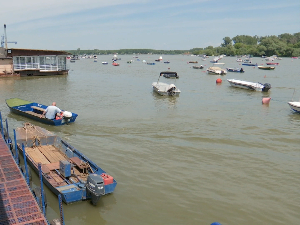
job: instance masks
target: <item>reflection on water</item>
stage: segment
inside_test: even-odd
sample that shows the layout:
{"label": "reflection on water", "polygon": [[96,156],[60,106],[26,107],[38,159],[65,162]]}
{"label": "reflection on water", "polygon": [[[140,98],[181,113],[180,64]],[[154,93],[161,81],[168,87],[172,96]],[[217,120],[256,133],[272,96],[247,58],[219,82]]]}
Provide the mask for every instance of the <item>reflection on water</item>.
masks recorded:
{"label": "reflection on water", "polygon": [[155,102],[155,105],[158,107],[160,107],[164,105],[165,104],[167,104],[168,108],[172,108],[176,107],[176,104],[178,100],[179,96],[162,96],[154,92],[153,91],[152,95]]}

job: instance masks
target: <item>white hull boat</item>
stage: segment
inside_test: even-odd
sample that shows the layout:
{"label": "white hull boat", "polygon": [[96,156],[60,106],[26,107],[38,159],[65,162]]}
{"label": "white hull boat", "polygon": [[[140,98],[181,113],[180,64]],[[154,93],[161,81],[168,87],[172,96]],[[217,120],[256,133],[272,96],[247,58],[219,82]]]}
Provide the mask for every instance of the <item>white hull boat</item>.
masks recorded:
{"label": "white hull boat", "polygon": [[250,90],[259,91],[267,92],[271,87],[272,86],[268,83],[266,83],[264,84],[251,82],[239,80],[233,79],[227,79],[231,86],[241,88]]}
{"label": "white hull boat", "polygon": [[292,110],[298,113],[300,113],[300,102],[288,102],[289,105]]}
{"label": "white hull boat", "polygon": [[225,75],[227,74],[227,70],[223,69],[222,69],[219,67],[209,67],[207,70],[208,74],[217,75]]}
{"label": "white hull boat", "polygon": [[173,84],[169,84],[160,82],[154,82],[152,83],[153,89],[153,91],[157,93],[162,96],[180,96],[178,95],[182,92]]}

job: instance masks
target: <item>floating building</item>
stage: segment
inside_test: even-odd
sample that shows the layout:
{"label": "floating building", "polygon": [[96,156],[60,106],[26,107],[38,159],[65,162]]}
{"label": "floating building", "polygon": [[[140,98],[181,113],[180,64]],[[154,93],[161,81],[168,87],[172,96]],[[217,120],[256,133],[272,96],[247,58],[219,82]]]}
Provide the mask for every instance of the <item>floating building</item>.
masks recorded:
{"label": "floating building", "polygon": [[[67,61],[67,57],[70,53],[63,51],[47,50],[25,49],[11,48],[7,48],[6,31],[5,32],[5,42],[4,39],[1,43],[0,52],[0,76],[38,76],[57,75],[61,75],[68,74]],[[6,30],[6,25],[4,25],[4,30]]]}

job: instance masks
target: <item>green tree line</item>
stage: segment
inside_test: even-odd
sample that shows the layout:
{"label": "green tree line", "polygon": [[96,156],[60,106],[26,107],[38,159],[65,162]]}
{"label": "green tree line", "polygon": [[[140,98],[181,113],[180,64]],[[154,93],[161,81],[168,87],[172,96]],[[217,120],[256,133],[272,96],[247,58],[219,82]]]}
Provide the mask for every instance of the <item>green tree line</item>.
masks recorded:
{"label": "green tree line", "polygon": [[241,55],[264,56],[270,56],[275,55],[285,57],[300,56],[300,32],[292,34],[286,33],[277,36],[273,35],[269,36],[260,36],[238,35],[232,38],[228,37],[223,37],[223,42],[219,47],[208,46],[205,48],[195,48],[188,50],[165,50],[143,49],[130,49],[108,50],[101,50],[97,49],[91,50],[82,50],[79,48],[76,50],[66,50],[70,53],[76,55],[81,55],[85,54],[90,55],[102,55],[117,54],[121,55],[126,54],[157,54],[172,55],[183,54],[206,55],[210,56],[215,55],[222,55],[222,54],[230,56]]}

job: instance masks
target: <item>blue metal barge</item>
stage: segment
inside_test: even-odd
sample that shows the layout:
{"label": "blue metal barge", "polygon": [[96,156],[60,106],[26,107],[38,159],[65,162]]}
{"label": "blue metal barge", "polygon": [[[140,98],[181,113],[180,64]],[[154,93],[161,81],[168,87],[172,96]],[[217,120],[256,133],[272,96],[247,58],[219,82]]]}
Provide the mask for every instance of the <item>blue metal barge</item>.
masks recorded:
{"label": "blue metal barge", "polygon": [[6,143],[0,134],[0,200],[0,224],[31,224],[48,225],[47,219],[46,219],[33,195],[28,186],[18,166],[14,160],[12,155]]}
{"label": "blue metal barge", "polygon": [[113,192],[117,184],[116,180],[84,155],[72,146],[54,134],[40,127],[27,123],[22,127],[16,128],[16,140],[19,151],[23,154],[24,150],[29,165],[38,173],[38,164],[40,163],[43,177],[43,181],[53,193],[57,195],[61,194],[63,201],[68,204],[73,202],[91,199],[93,204],[96,205],[100,198],[102,196]]}

